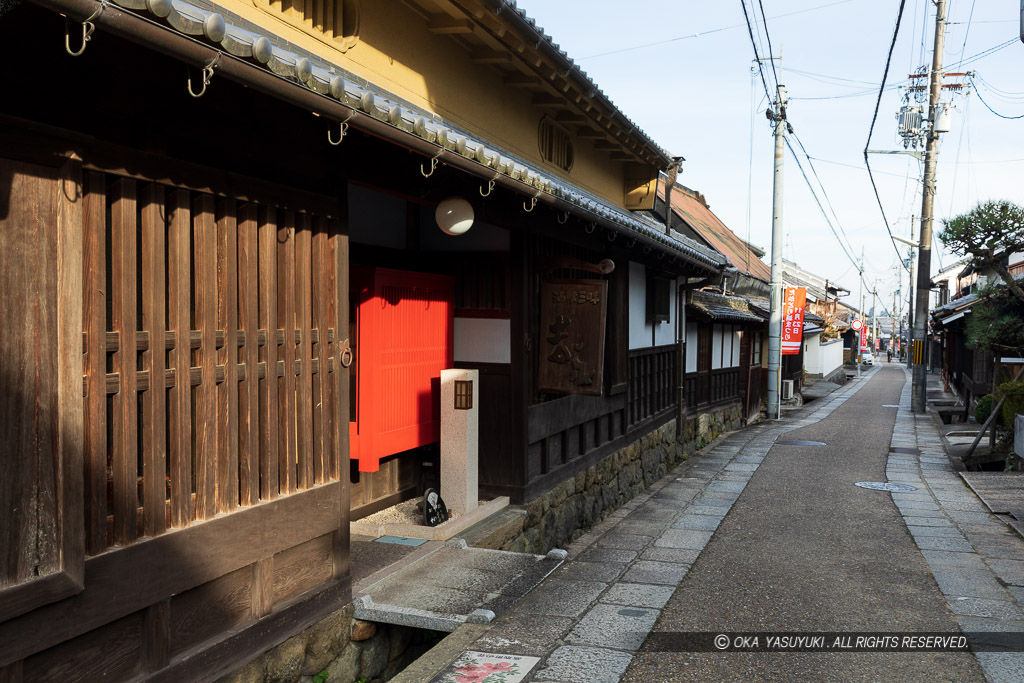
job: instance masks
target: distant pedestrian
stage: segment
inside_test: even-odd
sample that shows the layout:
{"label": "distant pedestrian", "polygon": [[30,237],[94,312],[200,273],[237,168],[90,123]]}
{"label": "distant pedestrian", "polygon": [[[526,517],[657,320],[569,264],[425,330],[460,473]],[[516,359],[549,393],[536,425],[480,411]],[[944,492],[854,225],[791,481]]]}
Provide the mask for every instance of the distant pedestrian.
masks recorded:
{"label": "distant pedestrian", "polygon": [[892,351],[890,347],[888,350],[887,348],[887,362],[891,364],[892,358]]}

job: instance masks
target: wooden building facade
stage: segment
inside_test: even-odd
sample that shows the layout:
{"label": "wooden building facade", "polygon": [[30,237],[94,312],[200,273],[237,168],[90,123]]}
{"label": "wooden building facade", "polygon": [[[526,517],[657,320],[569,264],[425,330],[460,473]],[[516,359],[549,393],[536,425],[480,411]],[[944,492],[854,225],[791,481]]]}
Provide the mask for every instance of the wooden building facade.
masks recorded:
{"label": "wooden building facade", "polygon": [[[0,381],[5,419],[0,433],[0,512],[9,522],[0,539],[0,680],[212,680],[350,602],[349,520],[417,494],[437,475],[434,371],[441,363],[481,370],[481,431],[494,439],[480,465],[480,491],[527,502],[672,418],[679,408],[682,337],[676,282],[715,275],[725,263],[720,254],[638,215],[671,159],[624,118],[535,26],[500,2],[473,0],[462,9],[429,0],[396,3],[326,2],[309,11],[272,3],[225,3],[43,0],[10,8],[0,18],[0,41],[24,49],[33,69],[2,71],[0,115]],[[628,342],[637,271],[652,284],[653,310],[671,309],[643,347]],[[474,228],[458,238],[442,234],[435,223],[437,207],[452,196],[466,199],[474,213]],[[552,303],[601,310],[594,328],[576,329]],[[605,337],[595,357],[583,335],[592,329]]]}

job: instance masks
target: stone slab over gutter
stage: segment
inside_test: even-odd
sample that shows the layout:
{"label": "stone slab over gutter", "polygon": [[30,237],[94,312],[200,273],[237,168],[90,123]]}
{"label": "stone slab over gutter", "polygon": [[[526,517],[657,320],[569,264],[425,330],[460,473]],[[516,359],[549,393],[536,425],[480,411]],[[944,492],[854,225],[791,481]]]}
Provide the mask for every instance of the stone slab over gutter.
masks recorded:
{"label": "stone slab over gutter", "polygon": [[205,71],[203,76],[212,83],[221,74],[264,93],[425,155],[430,164],[444,163],[527,197],[527,203],[536,202],[636,240],[642,245],[714,273],[725,265],[724,256],[688,238],[672,237],[656,226],[575,186],[547,177],[534,167],[426,112],[420,111],[394,95],[369,84],[356,83],[353,76],[340,67],[289,45],[286,41],[225,12],[215,12],[178,0],[117,0],[101,3],[90,0],[33,0],[37,4],[81,22],[92,24]]}

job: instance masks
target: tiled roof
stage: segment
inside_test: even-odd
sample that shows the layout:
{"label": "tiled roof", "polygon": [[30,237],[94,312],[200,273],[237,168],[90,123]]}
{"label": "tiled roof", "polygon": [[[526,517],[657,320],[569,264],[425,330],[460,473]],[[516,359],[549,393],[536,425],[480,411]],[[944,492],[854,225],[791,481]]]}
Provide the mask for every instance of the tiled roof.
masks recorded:
{"label": "tiled roof", "polygon": [[766,318],[752,310],[746,299],[716,293],[697,290],[690,293],[690,300],[686,305],[693,311],[715,321],[750,323],[764,323]]}
{"label": "tiled roof", "polygon": [[[203,0],[110,0],[114,3],[170,30],[211,44],[220,53],[208,69],[213,75],[222,59],[235,59],[275,75],[299,88],[304,88],[345,107],[436,146],[439,154],[446,151],[473,161],[497,177],[502,174],[522,184],[522,193],[536,197],[546,194],[570,204],[585,220],[598,218],[613,224],[615,230],[641,242],[645,249],[656,248],[670,255],[717,269],[725,265],[726,259],[720,254],[689,238],[666,235],[662,226],[637,214],[620,208],[578,187],[548,176],[536,167],[428,112],[419,109],[399,97],[361,79],[337,65],[293,45],[280,36]],[[522,14],[510,0],[502,0],[511,8]],[[351,124],[358,129],[360,119],[356,117]]]}
{"label": "tiled roof", "polygon": [[[730,264],[742,273],[765,282],[770,282],[771,276],[770,267],[760,259],[754,251],[712,212],[700,194],[677,184],[673,189],[671,196],[672,209],[678,215],[703,239],[713,248],[723,254],[728,260]],[[664,179],[659,184],[659,197],[664,198]]]}

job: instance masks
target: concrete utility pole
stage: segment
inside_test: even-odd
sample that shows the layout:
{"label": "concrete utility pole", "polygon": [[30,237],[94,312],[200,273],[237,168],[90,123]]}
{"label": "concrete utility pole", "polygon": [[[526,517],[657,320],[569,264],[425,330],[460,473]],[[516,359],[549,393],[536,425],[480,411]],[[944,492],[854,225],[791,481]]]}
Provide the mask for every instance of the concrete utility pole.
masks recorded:
{"label": "concrete utility pole", "polygon": [[[860,318],[862,326],[865,324],[864,297],[863,288],[864,250],[862,246],[862,257],[859,271],[860,289],[860,304],[858,312],[858,317]],[[860,332],[859,330],[854,341],[856,349],[856,353],[852,354],[856,359],[857,377],[860,378],[861,374],[861,355]]]}
{"label": "concrete utility pole", "polygon": [[783,188],[784,139],[786,124],[786,92],[784,86],[778,85],[777,96],[771,118],[775,125],[774,180],[770,299],[769,340],[767,411],[769,416],[780,416],[781,342],[782,308]]}
{"label": "concrete utility pole", "polygon": [[877,278],[872,291],[873,299],[872,298],[871,325],[871,330],[872,334],[869,349],[869,354],[873,355],[873,354],[878,337],[876,308],[877,308]]}
{"label": "concrete utility pole", "polygon": [[929,92],[929,114],[930,124],[927,136],[923,189],[921,227],[918,251],[917,298],[913,330],[912,389],[911,411],[921,413],[927,411],[927,374],[926,357],[928,308],[930,284],[932,228],[939,134],[936,130],[942,81],[944,34],[946,19],[946,0],[936,0],[936,24]]}

